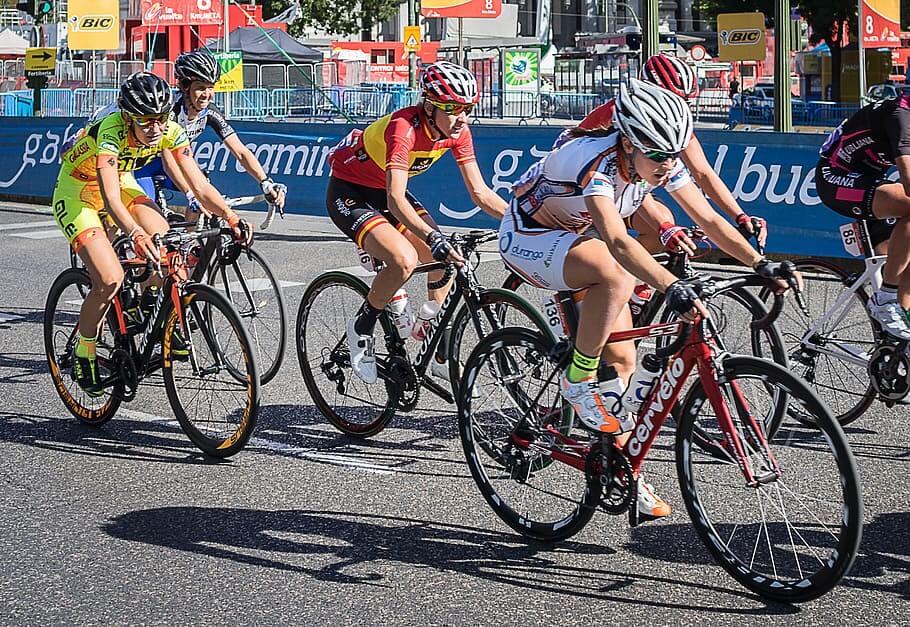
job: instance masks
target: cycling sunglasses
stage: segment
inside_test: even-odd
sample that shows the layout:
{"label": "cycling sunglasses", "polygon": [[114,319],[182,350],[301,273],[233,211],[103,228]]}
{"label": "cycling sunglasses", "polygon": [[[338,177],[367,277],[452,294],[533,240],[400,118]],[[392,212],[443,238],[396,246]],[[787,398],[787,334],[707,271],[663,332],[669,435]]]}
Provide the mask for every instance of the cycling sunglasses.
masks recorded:
{"label": "cycling sunglasses", "polygon": [[654,150],[644,150],[643,153],[646,158],[657,163],[663,163],[669,160],[677,158],[678,153],[670,153]]}
{"label": "cycling sunglasses", "polygon": [[463,112],[470,116],[475,106],[474,104],[446,103],[429,100],[430,104],[449,115],[459,115]]}
{"label": "cycling sunglasses", "polygon": [[149,127],[156,123],[160,126],[165,126],[170,116],[169,112],[160,114],[154,115],[135,115],[131,116],[132,121],[142,128],[144,129]]}

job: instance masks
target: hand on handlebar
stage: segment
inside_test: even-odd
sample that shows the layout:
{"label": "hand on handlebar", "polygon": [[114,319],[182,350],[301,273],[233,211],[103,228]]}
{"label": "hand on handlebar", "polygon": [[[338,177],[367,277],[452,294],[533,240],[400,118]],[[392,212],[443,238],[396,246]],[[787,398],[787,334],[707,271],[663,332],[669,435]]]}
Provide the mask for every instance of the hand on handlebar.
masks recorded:
{"label": "hand on handlebar", "polygon": [[266,201],[277,206],[279,209],[283,210],[285,204],[287,188],[284,184],[276,184],[272,179],[268,178],[260,183],[261,189],[265,197]]}
{"label": "hand on handlebar", "polygon": [[683,321],[692,323],[700,316],[707,317],[709,313],[699,298],[702,290],[702,282],[698,279],[680,279],[671,284],[666,290],[665,295],[666,304],[670,309],[678,314]]}
{"label": "hand on handlebar", "polygon": [[426,236],[426,243],[430,250],[434,260],[442,262],[447,261],[452,263],[459,267],[463,266],[465,261],[463,257],[454,248],[445,236],[441,232],[433,230]]}
{"label": "hand on handlebar", "polygon": [[659,230],[659,238],[661,243],[668,251],[675,252],[681,252],[692,256],[696,251],[696,245],[690,237],[686,227],[676,225],[669,222],[660,223]]}
{"label": "hand on handlebar", "polygon": [[129,236],[132,242],[134,251],[138,257],[155,263],[159,263],[159,250],[147,232],[141,226],[136,226],[131,232]]}
{"label": "hand on handlebar", "polygon": [[756,216],[750,216],[744,213],[737,215],[736,222],[740,231],[748,238],[752,236],[756,237],[757,244],[763,250],[767,240],[767,222],[764,218]]}
{"label": "hand on handlebar", "polygon": [[788,288],[793,288],[797,291],[801,291],[803,286],[801,274],[796,269],[796,265],[789,261],[778,262],[772,261],[766,258],[763,258],[753,266],[754,271],[761,277],[769,279],[774,279],[777,287],[775,293],[784,293]]}
{"label": "hand on handlebar", "polygon": [[251,246],[254,236],[253,225],[242,219],[235,213],[231,213],[225,218],[233,233],[235,241],[245,246]]}

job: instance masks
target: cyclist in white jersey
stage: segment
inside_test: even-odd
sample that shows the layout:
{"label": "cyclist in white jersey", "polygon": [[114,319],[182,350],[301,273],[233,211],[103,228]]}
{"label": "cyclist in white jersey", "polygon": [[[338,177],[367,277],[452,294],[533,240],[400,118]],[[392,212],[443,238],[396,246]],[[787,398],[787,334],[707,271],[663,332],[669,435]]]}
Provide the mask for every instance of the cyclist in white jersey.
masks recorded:
{"label": "cyclist in white jersey", "polygon": [[[582,424],[593,431],[618,434],[629,428],[615,417],[613,402],[622,391],[636,364],[634,342],[605,345],[609,333],[633,327],[628,303],[635,281],[630,273],[666,293],[666,304],[688,321],[705,312],[698,300],[698,282],[680,280],[655,261],[642,245],[628,235],[623,219],[654,200],[649,192],[662,186],[723,250],[764,276],[777,278],[782,291],[787,285],[783,267],[760,256],[739,233],[710,207],[677,157],[692,136],[692,116],[684,99],[652,84],[633,79],[621,86],[612,128],[575,131],[578,137],[547,155],[513,185],[513,199],[501,225],[499,245],[504,262],[531,284],[550,290],[588,290],[582,307],[572,361],[560,379],[561,394],[573,407]],[[640,479],[638,511],[646,517],[668,516],[670,508]],[[601,357],[615,368],[618,378],[598,384],[596,374]],[[593,224],[603,240],[581,234]]]}

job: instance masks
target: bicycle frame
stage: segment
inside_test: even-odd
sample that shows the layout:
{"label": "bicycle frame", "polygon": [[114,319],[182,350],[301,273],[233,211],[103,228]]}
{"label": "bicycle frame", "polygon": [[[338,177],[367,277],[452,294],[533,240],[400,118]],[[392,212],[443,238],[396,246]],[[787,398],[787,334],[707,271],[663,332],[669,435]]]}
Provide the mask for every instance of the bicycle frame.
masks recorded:
{"label": "bicycle frame", "polygon": [[[704,322],[692,325],[686,336],[680,335],[683,346],[670,356],[665,367],[642,405],[634,427],[628,440],[622,449],[636,477],[644,460],[676,403],[692,371],[697,370],[706,394],[723,432],[726,448],[736,460],[747,484],[753,486],[771,481],[780,475],[779,467],[768,445],[763,431],[749,409],[746,400],[736,384],[732,385],[734,401],[748,416],[748,425],[757,445],[765,452],[774,469],[772,473],[757,477],[752,471],[740,436],[735,426],[720,384],[715,351],[704,336]],[[586,473],[588,454],[591,450],[591,444],[583,444],[548,425],[546,433],[567,446],[566,450],[559,448],[547,448],[546,453],[556,460]],[[674,322],[648,326],[611,334],[608,343],[653,337],[680,334],[686,322]],[[516,429],[511,436],[514,444],[526,449],[534,446],[533,440],[523,438]]]}

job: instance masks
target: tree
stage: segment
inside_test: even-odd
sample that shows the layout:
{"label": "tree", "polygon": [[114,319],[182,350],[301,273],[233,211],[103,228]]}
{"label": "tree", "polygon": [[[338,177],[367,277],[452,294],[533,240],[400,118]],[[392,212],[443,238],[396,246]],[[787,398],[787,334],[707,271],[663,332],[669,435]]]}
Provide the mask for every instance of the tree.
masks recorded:
{"label": "tree", "polygon": [[[300,0],[301,14],[299,18],[289,25],[289,32],[293,35],[299,35],[307,28],[317,28],[331,33],[346,34],[354,34],[361,33],[362,39],[366,41],[371,39],[371,30],[374,25],[398,13],[401,0],[359,0],[356,10],[341,10],[338,3],[332,0]],[[291,5],[291,0],[262,0],[263,14],[266,19],[278,14]]]}
{"label": "tree", "polygon": [[844,37],[848,29],[851,36],[851,40],[855,40],[857,32],[857,21],[858,17],[857,4],[854,0],[799,0],[798,8],[800,13],[806,20],[811,30],[810,43],[817,44],[824,40],[827,44],[831,53],[832,89],[832,99],[840,100],[842,56]]}

